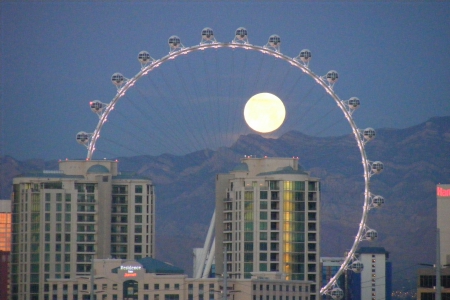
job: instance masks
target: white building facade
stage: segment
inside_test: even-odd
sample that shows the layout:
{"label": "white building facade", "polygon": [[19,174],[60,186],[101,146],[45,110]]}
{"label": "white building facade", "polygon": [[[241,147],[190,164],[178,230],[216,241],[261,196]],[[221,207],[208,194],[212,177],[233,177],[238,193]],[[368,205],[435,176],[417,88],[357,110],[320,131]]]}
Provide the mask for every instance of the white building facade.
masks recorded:
{"label": "white building facade", "polygon": [[[100,259],[94,259],[94,271],[91,276],[80,276],[69,280],[63,279],[51,279],[47,282],[51,288],[52,299],[70,300],[75,299],[90,299],[91,294],[97,299],[110,300],[223,300],[224,282],[222,278],[206,278],[196,279],[188,278],[181,269],[151,258],[144,258],[136,260]],[[248,279],[228,279],[227,284],[227,300],[307,300],[311,298],[309,293],[310,285],[307,281],[284,280],[281,273],[254,274]]]}
{"label": "white building facade", "polygon": [[389,253],[382,247],[361,247],[357,252],[358,258],[363,263],[364,267],[361,273],[361,290],[360,299],[365,300],[391,299],[391,293],[392,289],[391,284],[391,265],[388,261]]}
{"label": "white building facade", "polygon": [[[252,272],[281,272],[286,280],[297,280],[311,282],[310,299],[319,299],[320,281],[320,248],[319,244],[320,236],[320,183],[318,178],[313,178],[299,168],[298,158],[256,158],[248,157],[241,160],[241,164],[228,174],[221,174],[217,176],[216,185],[216,211],[215,236],[216,240],[215,261],[216,273],[223,273],[224,260],[226,259],[227,272],[231,278],[242,279],[250,279]],[[224,259],[224,249],[226,249],[226,255]]]}
{"label": "white building facade", "polygon": [[437,227],[440,232],[440,261],[442,265],[450,264],[450,201],[450,184],[438,184],[437,187]]}
{"label": "white building facade", "polygon": [[155,255],[155,195],[152,183],[148,178],[118,173],[118,161],[59,161],[59,171],[46,171],[15,177],[13,183],[11,271],[11,300],[34,299],[46,300],[53,299],[48,282],[54,280],[73,280],[77,277],[89,275],[91,270],[91,260],[97,258],[137,259]]}

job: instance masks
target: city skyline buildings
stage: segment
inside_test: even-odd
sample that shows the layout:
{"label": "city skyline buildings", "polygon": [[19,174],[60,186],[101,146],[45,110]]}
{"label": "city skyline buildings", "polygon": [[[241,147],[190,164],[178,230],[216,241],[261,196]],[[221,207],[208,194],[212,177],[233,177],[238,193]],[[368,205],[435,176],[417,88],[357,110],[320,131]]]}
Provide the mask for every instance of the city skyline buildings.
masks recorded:
{"label": "city skyline buildings", "polygon": [[137,259],[155,255],[155,221],[154,217],[155,197],[152,183],[148,178],[131,174],[121,174],[118,170],[118,162],[106,160],[98,161],[59,161],[59,170],[46,171],[15,177],[13,184],[12,215],[11,290],[12,300],[25,299],[53,299],[48,282],[73,280],[76,276],[89,275],[94,258]]}

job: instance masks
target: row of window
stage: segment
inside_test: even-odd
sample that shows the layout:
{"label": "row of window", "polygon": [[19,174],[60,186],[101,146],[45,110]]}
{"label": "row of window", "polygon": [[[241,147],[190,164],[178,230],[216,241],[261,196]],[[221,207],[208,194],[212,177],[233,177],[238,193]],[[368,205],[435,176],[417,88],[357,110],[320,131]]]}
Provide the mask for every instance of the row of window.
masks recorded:
{"label": "row of window", "polygon": [[[280,190],[280,182],[282,185],[284,190],[297,191],[305,191],[305,187],[306,183],[305,181],[277,181],[273,180],[266,182],[266,185],[261,187],[263,188],[267,188],[267,187],[271,190]],[[311,191],[318,191],[320,188],[320,183],[315,181],[309,181],[307,182],[308,186],[308,190]],[[246,187],[254,187],[258,186],[258,182],[256,181],[252,181],[252,183],[246,183],[244,180],[243,185]],[[233,191],[234,186],[234,182],[230,182],[230,191]]]}

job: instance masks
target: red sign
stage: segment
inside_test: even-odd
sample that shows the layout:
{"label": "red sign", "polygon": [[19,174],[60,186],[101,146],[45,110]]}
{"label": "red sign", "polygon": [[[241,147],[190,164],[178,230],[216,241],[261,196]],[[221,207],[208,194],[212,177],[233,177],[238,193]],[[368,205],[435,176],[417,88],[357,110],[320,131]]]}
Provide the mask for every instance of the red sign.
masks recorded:
{"label": "red sign", "polygon": [[137,273],[126,273],[125,272],[124,277],[136,277],[137,275]]}
{"label": "red sign", "polygon": [[450,197],[450,189],[445,189],[441,187],[437,187],[437,196],[442,197]]}

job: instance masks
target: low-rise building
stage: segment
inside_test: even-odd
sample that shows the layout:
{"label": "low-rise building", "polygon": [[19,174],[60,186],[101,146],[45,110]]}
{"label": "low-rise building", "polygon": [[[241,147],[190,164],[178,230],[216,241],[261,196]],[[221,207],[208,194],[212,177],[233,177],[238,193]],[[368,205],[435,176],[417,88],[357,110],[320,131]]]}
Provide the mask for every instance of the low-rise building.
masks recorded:
{"label": "low-rise building", "polygon": [[[152,258],[148,257],[136,260],[106,259],[93,259],[93,271],[90,276],[80,276],[69,279],[59,279],[51,278],[47,280],[49,291],[53,299],[72,300],[91,299],[91,294],[96,295],[96,299],[109,300],[116,300],[120,299],[135,300],[210,300],[223,298],[224,282],[223,278],[207,278],[193,279],[184,274],[183,270],[171,265]],[[227,289],[228,299],[237,300],[272,300],[276,299],[291,300],[306,300],[310,298],[310,287],[313,282],[290,280],[286,280],[284,274],[276,272],[253,273],[250,279],[227,279]]]}

